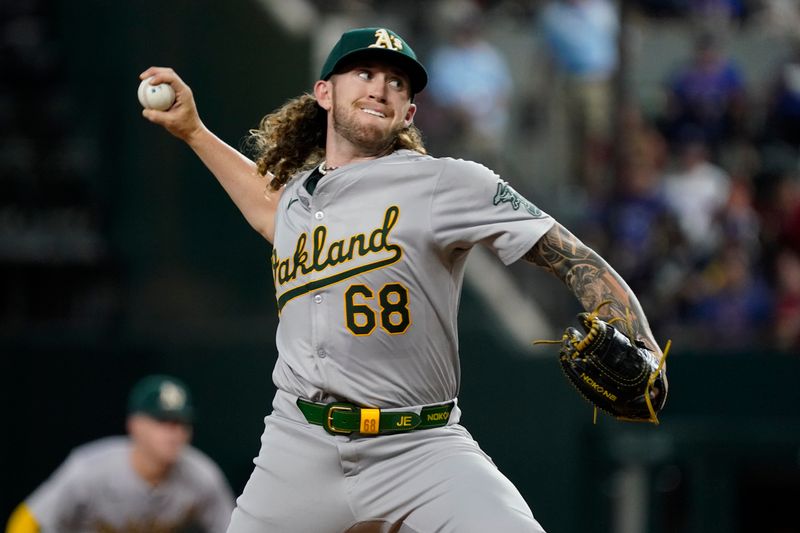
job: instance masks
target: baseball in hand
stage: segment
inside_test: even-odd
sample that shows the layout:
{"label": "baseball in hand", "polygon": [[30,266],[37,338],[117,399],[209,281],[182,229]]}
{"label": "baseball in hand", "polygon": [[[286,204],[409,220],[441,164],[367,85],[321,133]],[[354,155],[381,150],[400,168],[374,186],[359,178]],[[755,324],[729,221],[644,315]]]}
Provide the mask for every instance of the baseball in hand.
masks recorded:
{"label": "baseball in hand", "polygon": [[138,90],[138,97],[139,101],[144,108],[164,111],[170,108],[173,104],[175,100],[175,93],[171,85],[164,83],[156,85],[150,85],[150,81],[152,77],[143,80],[140,84]]}

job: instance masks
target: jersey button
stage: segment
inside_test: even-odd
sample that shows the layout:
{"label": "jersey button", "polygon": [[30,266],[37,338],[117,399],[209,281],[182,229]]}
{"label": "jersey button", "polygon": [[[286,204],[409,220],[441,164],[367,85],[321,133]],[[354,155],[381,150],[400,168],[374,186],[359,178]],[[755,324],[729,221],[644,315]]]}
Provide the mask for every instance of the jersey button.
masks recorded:
{"label": "jersey button", "polygon": [[322,220],[324,217],[324,213],[321,211],[317,211],[314,215],[315,219],[318,220]]}
{"label": "jersey button", "polygon": [[324,349],[320,349],[317,351],[317,355],[321,358],[325,358],[327,355]]}
{"label": "jersey button", "polygon": [[323,302],[323,296],[319,294],[316,294],[313,299],[315,303],[319,304]]}

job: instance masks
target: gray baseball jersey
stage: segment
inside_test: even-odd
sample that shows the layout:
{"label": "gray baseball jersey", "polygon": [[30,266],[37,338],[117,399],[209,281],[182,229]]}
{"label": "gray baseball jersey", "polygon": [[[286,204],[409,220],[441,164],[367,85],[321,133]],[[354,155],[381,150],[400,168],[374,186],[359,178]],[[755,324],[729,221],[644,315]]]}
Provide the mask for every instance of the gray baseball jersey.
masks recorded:
{"label": "gray baseball jersey", "polygon": [[278,389],[265,428],[255,467],[232,516],[229,533],[303,532],[340,533],[356,525],[382,524],[382,531],[464,533],[499,531],[507,533],[544,533],[522,496],[458,422],[460,414],[456,405],[445,426],[376,437],[331,435],[317,425],[310,425],[295,403],[299,397],[321,402],[344,400],[358,404],[419,413],[420,406],[456,399],[460,379],[457,332],[457,313],[467,252],[475,244],[487,245],[506,264],[519,259],[555,223],[483,165],[460,160],[438,159],[405,150],[328,172],[310,195],[303,184],[310,172],[303,173],[287,185],[278,207],[272,263],[280,321],[277,336],[279,357],[272,377]]}
{"label": "gray baseball jersey", "polygon": [[457,331],[457,314],[467,252],[474,244],[484,244],[506,264],[516,261],[552,226],[554,220],[518,194],[487,167],[468,161],[429,157],[406,149],[384,157],[354,164],[326,173],[311,196],[302,185],[309,171],[287,184],[277,210],[272,265],[280,321],[277,334],[278,360],[272,377],[277,388],[314,401],[346,400],[366,406],[388,407],[411,406],[447,401],[457,397],[460,377]]}
{"label": "gray baseball jersey", "polygon": [[209,533],[222,532],[226,530],[233,507],[234,496],[221,471],[208,457],[198,450],[188,446],[166,480],[155,487],[150,486],[133,471],[130,460],[131,442],[126,436],[104,438],[76,448],[58,469],[25,502],[44,532],[105,532],[109,533],[174,532],[200,529]]}

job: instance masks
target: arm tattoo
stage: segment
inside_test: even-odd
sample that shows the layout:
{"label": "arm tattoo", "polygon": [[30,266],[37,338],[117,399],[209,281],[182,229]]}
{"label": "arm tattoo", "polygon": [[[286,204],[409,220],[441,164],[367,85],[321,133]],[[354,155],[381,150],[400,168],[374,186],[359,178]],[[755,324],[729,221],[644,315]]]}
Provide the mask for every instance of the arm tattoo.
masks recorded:
{"label": "arm tattoo", "polygon": [[657,347],[642,309],[636,297],[625,282],[606,261],[557,222],[524,256],[527,261],[543,267],[561,279],[575,295],[587,311],[592,311],[601,303],[607,300],[611,302],[602,312],[613,317],[626,318],[626,309],[629,314],[634,336],[647,343],[649,348]]}

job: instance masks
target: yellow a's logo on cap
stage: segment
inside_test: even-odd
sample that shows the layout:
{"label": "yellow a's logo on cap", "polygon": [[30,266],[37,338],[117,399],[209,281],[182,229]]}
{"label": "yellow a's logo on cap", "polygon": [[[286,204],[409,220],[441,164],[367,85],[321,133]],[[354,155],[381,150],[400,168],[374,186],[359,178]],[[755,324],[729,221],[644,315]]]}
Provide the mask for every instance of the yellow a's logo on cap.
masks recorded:
{"label": "yellow a's logo on cap", "polygon": [[171,410],[182,409],[186,402],[186,396],[183,390],[172,382],[166,382],[161,385],[159,393],[159,400],[162,408],[164,409]]}
{"label": "yellow a's logo on cap", "polygon": [[399,38],[391,34],[385,29],[378,29],[375,33],[376,39],[375,43],[369,46],[369,48],[383,48],[391,50],[403,50],[403,43]]}

